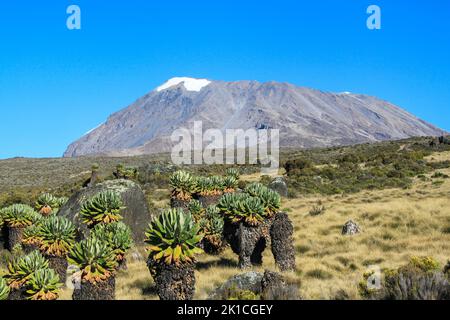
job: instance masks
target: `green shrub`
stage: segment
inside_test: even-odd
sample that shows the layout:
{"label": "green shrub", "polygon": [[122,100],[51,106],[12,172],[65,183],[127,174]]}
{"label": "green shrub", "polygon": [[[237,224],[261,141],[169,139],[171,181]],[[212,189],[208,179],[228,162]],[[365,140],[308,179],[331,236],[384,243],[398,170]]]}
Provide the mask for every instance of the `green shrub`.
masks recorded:
{"label": "green shrub", "polygon": [[80,213],[83,222],[92,227],[99,223],[108,223],[120,221],[123,218],[120,214],[123,209],[124,209],[120,194],[110,190],[106,190],[95,195],[90,199],[82,203]]}
{"label": "green shrub", "polygon": [[146,237],[145,241],[148,245],[149,258],[156,262],[163,262],[167,264],[175,264],[190,263],[194,261],[195,255],[203,252],[198,246],[199,242],[202,240],[203,236],[200,232],[200,226],[195,223],[190,213],[186,213],[182,210],[178,208],[176,209],[169,209],[160,214],[155,220],[151,222],[146,232]]}
{"label": "green shrub", "polygon": [[19,227],[23,228],[31,225],[41,219],[41,215],[36,212],[33,208],[27,205],[19,204],[15,204],[1,210],[0,214],[3,218],[4,223],[10,227]]}
{"label": "green shrub", "polygon": [[105,241],[113,251],[116,256],[116,259],[118,262],[123,261],[126,253],[133,245],[132,234],[131,230],[128,226],[121,222],[116,222],[108,224],[99,224],[95,226],[90,235],[99,239]]}
{"label": "green shrub", "polygon": [[103,239],[99,239],[95,237],[90,237],[78,243],[74,246],[69,254],[68,259],[69,263],[76,265],[81,269],[81,278],[86,281],[90,282],[94,284],[99,282],[104,281],[114,275],[117,265],[116,255],[108,243]]}
{"label": "green shrub", "polygon": [[0,301],[5,300],[8,298],[10,290],[9,287],[6,282],[1,276],[0,278]]}

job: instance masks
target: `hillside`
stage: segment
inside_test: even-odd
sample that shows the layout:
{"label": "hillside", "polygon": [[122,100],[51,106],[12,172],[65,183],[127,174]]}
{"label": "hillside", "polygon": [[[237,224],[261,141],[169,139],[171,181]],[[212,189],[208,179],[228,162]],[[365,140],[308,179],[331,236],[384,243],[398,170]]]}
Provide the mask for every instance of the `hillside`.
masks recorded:
{"label": "hillside", "polygon": [[273,82],[241,81],[229,82],[187,78],[173,78],[127,107],[113,114],[103,123],[90,131],[69,146],[64,154],[65,158],[87,155],[105,155],[116,156],[150,154],[165,152],[170,152],[174,144],[170,139],[172,132],[177,129],[184,128],[192,130],[193,121],[202,121],[203,129],[217,128],[223,132],[227,129],[258,129],[271,128],[280,130],[280,143],[281,147],[310,148],[335,146],[400,139],[416,136],[435,136],[442,135],[443,131],[409,113],[401,108],[381,99],[363,94],[326,92],[285,83]]}

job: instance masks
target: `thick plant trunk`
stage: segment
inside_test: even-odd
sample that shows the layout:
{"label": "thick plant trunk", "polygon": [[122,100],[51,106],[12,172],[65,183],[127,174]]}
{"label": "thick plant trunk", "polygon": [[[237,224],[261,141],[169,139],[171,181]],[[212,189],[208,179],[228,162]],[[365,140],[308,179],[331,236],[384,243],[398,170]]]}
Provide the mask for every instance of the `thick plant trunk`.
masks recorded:
{"label": "thick plant trunk", "polygon": [[275,217],[270,230],[271,242],[271,247],[274,258],[277,265],[281,271],[295,270],[296,267],[295,262],[295,252],[293,244],[293,226],[287,214],[283,212],[278,212]]}
{"label": "thick plant trunk", "polygon": [[22,247],[25,254],[29,254],[33,252],[34,251],[39,250],[39,247],[37,245],[31,244],[22,244]]}
{"label": "thick plant trunk", "polygon": [[266,240],[263,233],[265,226],[261,224],[257,226],[249,226],[241,222],[238,231],[238,241],[240,250],[239,255],[239,267],[242,269],[251,268],[253,265],[258,266],[262,264],[262,254],[266,247]]}
{"label": "thick plant trunk", "polygon": [[172,264],[168,265],[164,263],[156,263],[153,261],[149,260],[148,265],[156,285],[158,294],[161,300],[192,300],[195,292],[195,281],[194,264],[186,264],[178,266]]}
{"label": "thick plant trunk", "polygon": [[181,200],[174,197],[172,197],[170,202],[171,208],[180,208],[185,211],[189,210],[188,209],[189,203],[190,201]]}
{"label": "thick plant trunk", "polygon": [[8,227],[8,248],[11,252],[15,246],[19,244],[20,245],[21,245],[23,234],[23,232],[24,228],[20,227]]}
{"label": "thick plant trunk", "polygon": [[210,196],[198,196],[198,200],[202,205],[205,209],[206,208],[211,205],[216,205],[219,201],[222,196],[223,195],[212,195]]}
{"label": "thick plant trunk", "polygon": [[222,236],[205,236],[202,240],[201,244],[201,248],[203,249],[205,253],[212,255],[217,255],[221,253],[225,249],[226,245],[226,244]]}
{"label": "thick plant trunk", "polygon": [[68,262],[66,257],[51,256],[47,255],[45,256],[49,263],[49,267],[55,271],[58,275],[60,279],[60,282],[64,285],[65,285],[67,278],[67,274]]}
{"label": "thick plant trunk", "polygon": [[8,234],[7,228],[4,224],[3,226],[0,226],[0,249],[7,249],[7,232]]}
{"label": "thick plant trunk", "polygon": [[82,280],[81,285],[79,289],[75,289],[72,296],[73,300],[99,300],[103,301],[108,300],[115,300],[115,277],[111,275],[107,280],[94,284],[88,281]]}
{"label": "thick plant trunk", "polygon": [[235,254],[239,255],[239,267],[242,269],[251,268],[253,265],[258,266],[262,264],[262,255],[269,241],[268,232],[270,221],[268,220],[256,226],[250,226],[242,222],[235,224],[226,221],[224,227],[224,236],[228,243],[229,243],[232,250]]}
{"label": "thick plant trunk", "polygon": [[11,289],[8,298],[8,300],[17,300],[21,301],[22,300],[26,300],[26,288],[22,287],[21,287],[17,289]]}
{"label": "thick plant trunk", "polygon": [[238,255],[240,251],[238,231],[239,231],[239,224],[235,223],[232,223],[225,219],[223,233],[224,238],[226,241],[230,246],[233,252],[234,253]]}

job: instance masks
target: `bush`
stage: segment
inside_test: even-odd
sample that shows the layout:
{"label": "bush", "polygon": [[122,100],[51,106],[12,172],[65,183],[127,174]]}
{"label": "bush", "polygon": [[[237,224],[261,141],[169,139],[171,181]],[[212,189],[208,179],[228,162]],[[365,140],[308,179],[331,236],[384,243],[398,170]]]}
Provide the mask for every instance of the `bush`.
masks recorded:
{"label": "bush", "polygon": [[375,289],[368,289],[367,284],[367,280],[372,274],[366,273],[359,285],[359,290],[362,297],[368,299],[393,300],[435,300],[450,299],[450,284],[445,274],[440,269],[439,264],[433,259],[429,257],[412,257],[408,264],[395,270],[391,269],[387,269],[383,271],[384,275],[384,280],[381,284],[381,288]]}
{"label": "bush", "polygon": [[316,206],[315,204],[312,209],[309,212],[309,213],[311,216],[315,216],[323,214],[326,210],[325,206],[323,206],[321,201],[319,201]]}

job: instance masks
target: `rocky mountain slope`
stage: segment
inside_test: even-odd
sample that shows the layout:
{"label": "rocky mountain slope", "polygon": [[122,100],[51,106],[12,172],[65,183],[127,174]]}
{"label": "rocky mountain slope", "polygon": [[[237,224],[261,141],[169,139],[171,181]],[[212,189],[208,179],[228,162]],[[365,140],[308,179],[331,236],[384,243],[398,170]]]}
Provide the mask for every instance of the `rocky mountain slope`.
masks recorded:
{"label": "rocky mountain slope", "polygon": [[106,122],[86,134],[67,148],[64,157],[72,157],[90,155],[104,155],[113,156],[134,155],[169,152],[174,144],[169,140],[173,131],[180,128],[192,128],[193,121],[202,121],[204,130],[211,128],[225,129],[272,128],[280,130],[280,146],[285,147],[296,147],[305,148],[333,146],[407,138],[414,136],[435,136],[443,134],[443,131],[388,102],[371,96],[348,93],[331,93],[292,85],[287,83],[247,81],[227,82],[188,78],[173,78],[124,109],[111,115]]}

